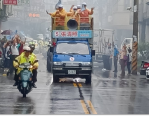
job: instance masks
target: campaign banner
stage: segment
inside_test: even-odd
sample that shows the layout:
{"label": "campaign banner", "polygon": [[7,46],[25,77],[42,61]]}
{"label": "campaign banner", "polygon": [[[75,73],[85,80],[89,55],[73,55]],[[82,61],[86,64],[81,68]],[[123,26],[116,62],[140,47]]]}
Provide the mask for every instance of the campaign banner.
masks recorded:
{"label": "campaign banner", "polygon": [[53,38],[60,38],[58,39],[63,38],[92,38],[93,37],[92,34],[92,30],[76,30],[72,31],[68,30],[53,30]]}
{"label": "campaign banner", "polygon": [[3,0],[3,4],[6,5],[17,5],[17,0]]}

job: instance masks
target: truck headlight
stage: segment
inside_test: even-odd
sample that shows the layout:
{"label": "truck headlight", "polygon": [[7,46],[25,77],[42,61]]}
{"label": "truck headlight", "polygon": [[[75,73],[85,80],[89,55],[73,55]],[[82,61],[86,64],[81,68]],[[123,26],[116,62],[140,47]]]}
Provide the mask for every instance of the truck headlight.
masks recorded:
{"label": "truck headlight", "polygon": [[83,62],[82,65],[85,66],[90,66],[91,64],[91,62]]}
{"label": "truck headlight", "polygon": [[54,65],[63,65],[63,63],[61,62],[54,62]]}

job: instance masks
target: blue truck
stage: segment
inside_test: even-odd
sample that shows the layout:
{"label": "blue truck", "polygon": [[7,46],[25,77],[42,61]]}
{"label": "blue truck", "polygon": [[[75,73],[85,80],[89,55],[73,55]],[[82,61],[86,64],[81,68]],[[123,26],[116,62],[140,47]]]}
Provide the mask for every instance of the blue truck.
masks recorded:
{"label": "blue truck", "polygon": [[[74,20],[69,20],[69,23],[67,23],[67,27],[71,28],[70,29],[71,30],[51,30],[52,34],[51,34],[53,39],[56,44],[55,46],[51,46],[49,49],[47,56],[47,69],[48,71],[53,73],[53,82],[55,83],[59,82],[59,78],[81,78],[85,78],[86,80],[86,84],[91,84],[91,80],[93,68],[93,57],[95,54],[95,50],[93,50],[93,30],[75,30],[74,27],[77,28],[76,21]],[[72,27],[74,28],[72,30],[71,26]]]}

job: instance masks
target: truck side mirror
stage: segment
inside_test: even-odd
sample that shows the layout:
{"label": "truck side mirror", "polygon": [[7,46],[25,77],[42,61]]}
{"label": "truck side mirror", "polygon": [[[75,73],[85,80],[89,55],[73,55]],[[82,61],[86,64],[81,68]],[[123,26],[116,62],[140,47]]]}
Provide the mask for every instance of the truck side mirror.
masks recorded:
{"label": "truck side mirror", "polygon": [[92,50],[91,52],[92,56],[95,56],[95,50]]}
{"label": "truck side mirror", "polygon": [[52,52],[53,54],[54,47],[50,47],[50,52]]}

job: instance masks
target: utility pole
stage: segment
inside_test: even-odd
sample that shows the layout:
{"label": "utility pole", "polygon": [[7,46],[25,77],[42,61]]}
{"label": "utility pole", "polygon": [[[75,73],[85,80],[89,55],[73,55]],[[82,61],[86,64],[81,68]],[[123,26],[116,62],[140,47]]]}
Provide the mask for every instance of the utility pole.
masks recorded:
{"label": "utility pole", "polygon": [[133,20],[133,42],[132,57],[132,74],[137,75],[137,61],[138,47],[138,6],[139,0],[134,0],[134,4],[133,13],[134,11]]}

